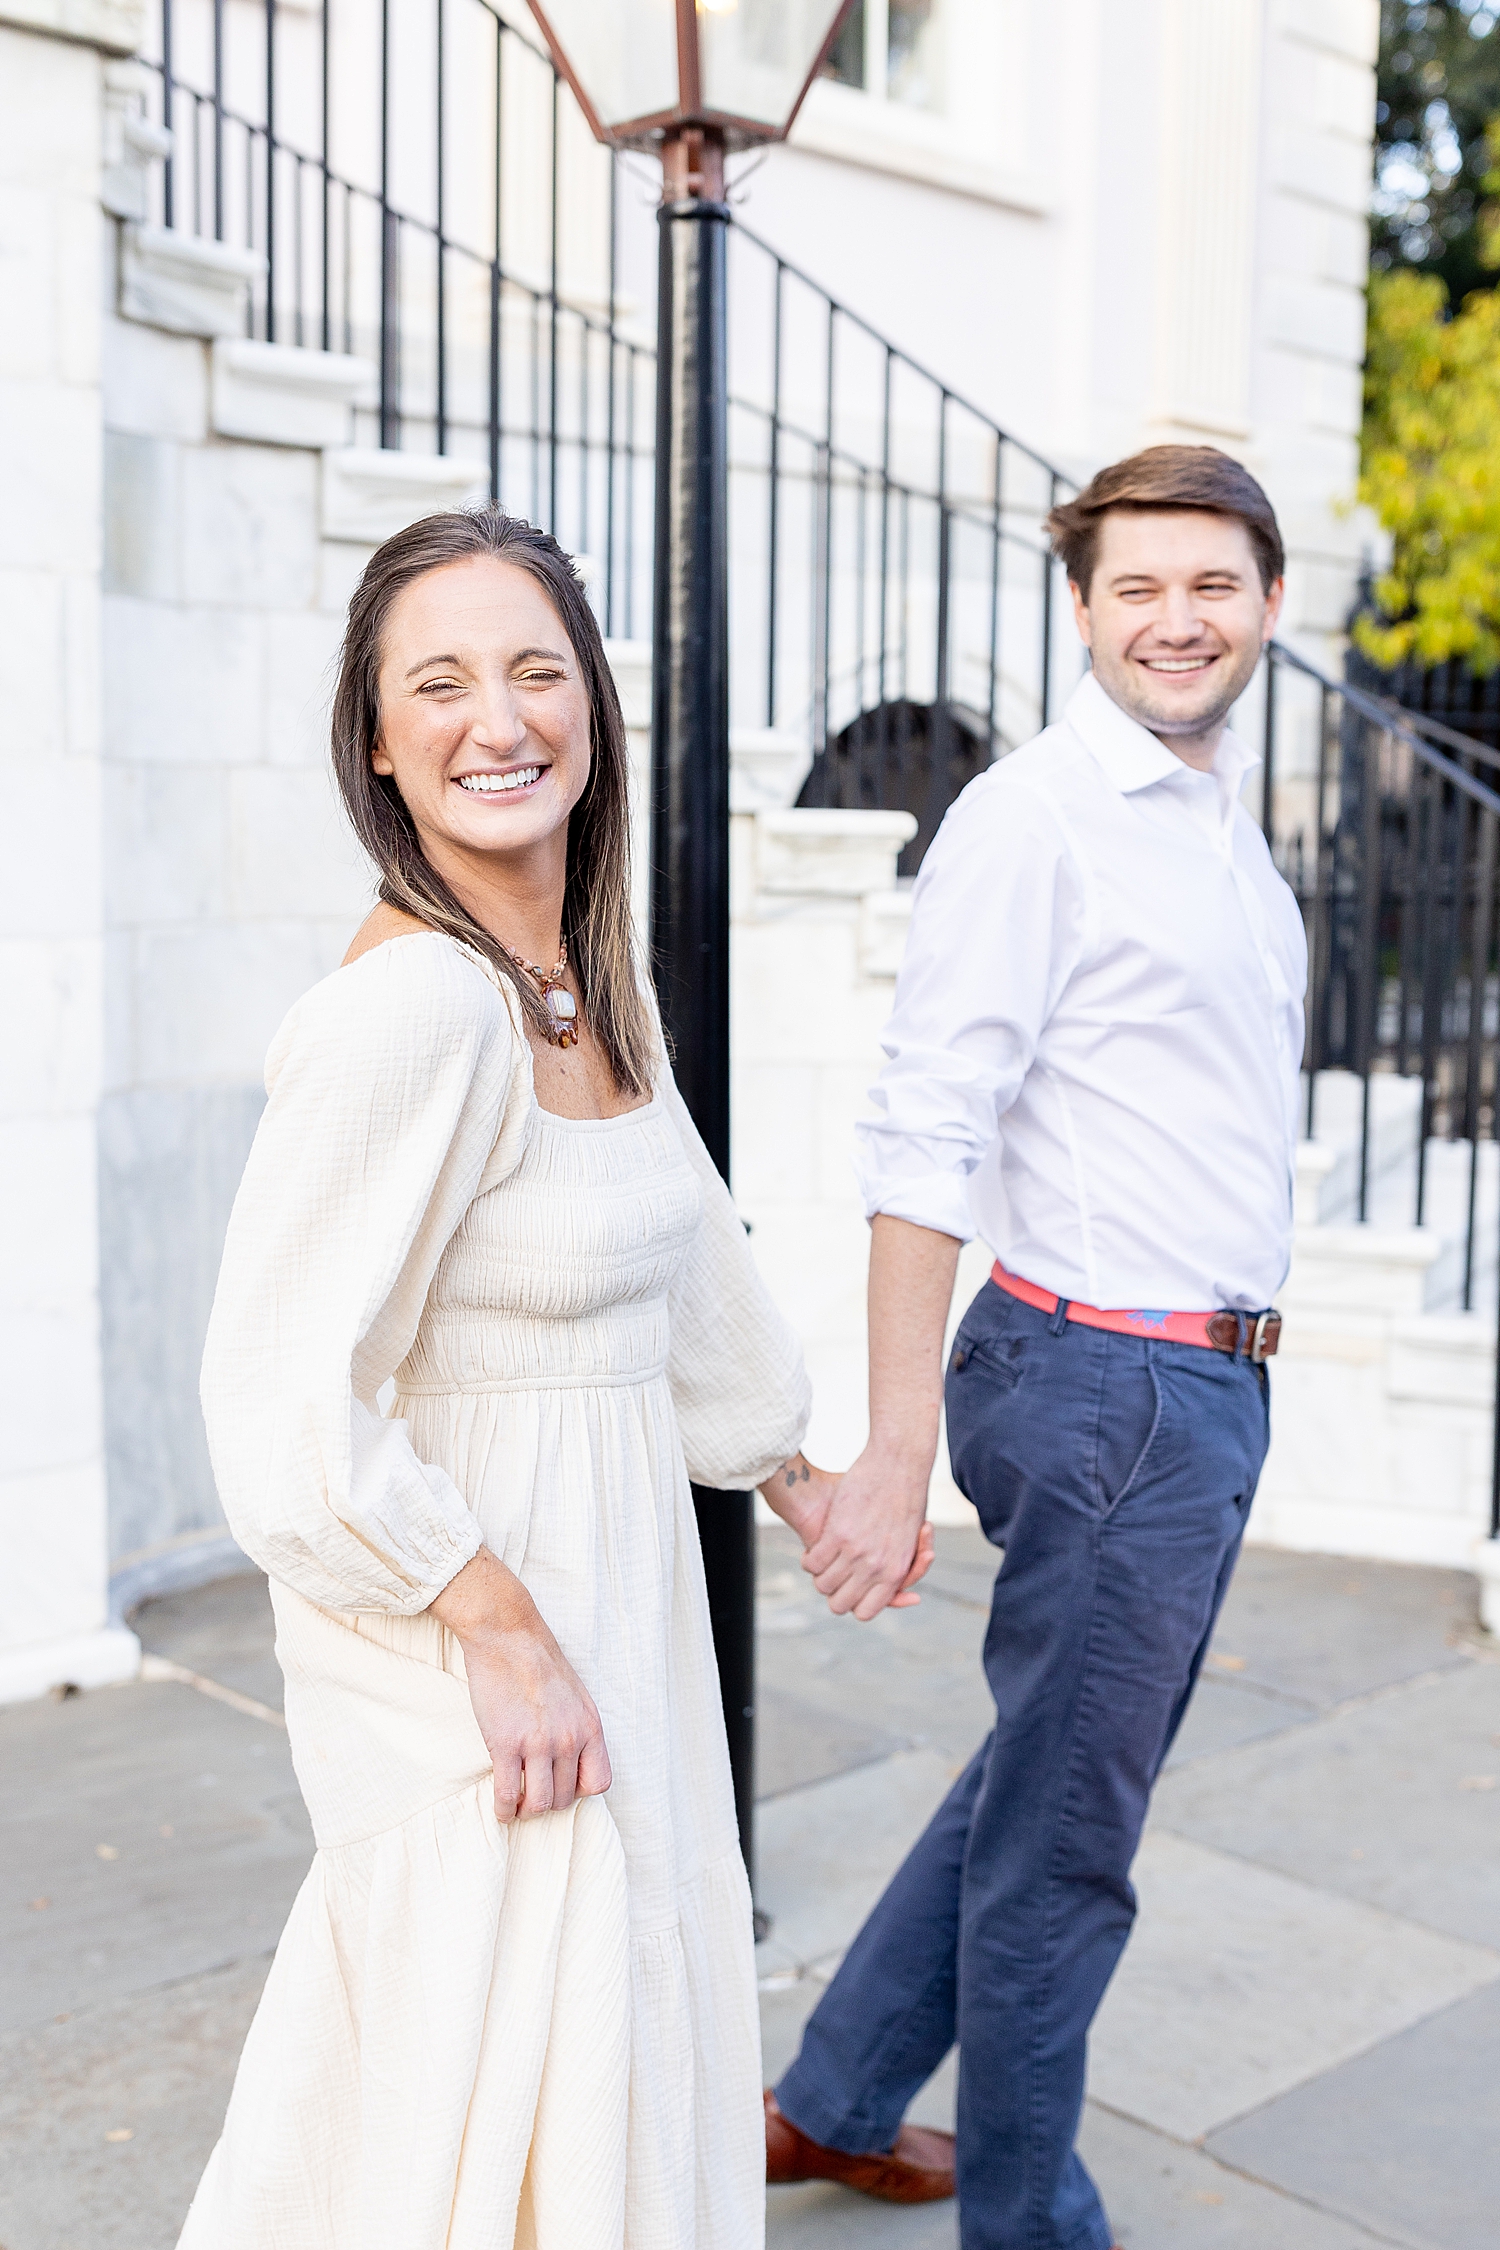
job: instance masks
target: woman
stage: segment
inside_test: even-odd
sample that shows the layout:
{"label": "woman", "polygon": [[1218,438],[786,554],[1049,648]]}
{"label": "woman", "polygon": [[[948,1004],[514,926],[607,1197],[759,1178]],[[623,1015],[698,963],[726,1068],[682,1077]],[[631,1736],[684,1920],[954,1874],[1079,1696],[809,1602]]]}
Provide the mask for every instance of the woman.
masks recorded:
{"label": "woman", "polygon": [[379,901],[341,968],[298,1002],[271,1046],[267,1106],[230,1225],[205,1358],[202,1399],[230,1527],[271,1578],[292,1748],[320,1849],[289,1920],[241,2061],[228,2116],[180,2240],[184,2250],[733,2250],[759,2242],[764,2172],[751,1930],[688,1479],[730,1489],[759,1485],[804,1538],[820,1521],[834,1482],[799,1455],[809,1396],[797,1346],[756,1276],[735,1211],[675,1092],[634,956],[629,916],[627,770],[623,725],[597,627],[570,564],[551,539],[490,509],[426,519],[387,542],[369,562],[351,607],[334,710],[334,758],[345,805],[380,874]]}

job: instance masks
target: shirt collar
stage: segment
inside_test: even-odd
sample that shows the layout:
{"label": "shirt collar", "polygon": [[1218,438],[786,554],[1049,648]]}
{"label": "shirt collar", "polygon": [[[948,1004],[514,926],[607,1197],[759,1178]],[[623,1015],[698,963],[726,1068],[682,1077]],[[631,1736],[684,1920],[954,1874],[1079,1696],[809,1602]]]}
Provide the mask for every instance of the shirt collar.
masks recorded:
{"label": "shirt collar", "polygon": [[[1068,701],[1063,716],[1117,788],[1126,795],[1192,770],[1147,729],[1134,720],[1112,700],[1091,671],[1084,676]],[[1213,772],[1225,801],[1236,800],[1248,771],[1261,763],[1260,757],[1232,732],[1225,730],[1217,750]]]}

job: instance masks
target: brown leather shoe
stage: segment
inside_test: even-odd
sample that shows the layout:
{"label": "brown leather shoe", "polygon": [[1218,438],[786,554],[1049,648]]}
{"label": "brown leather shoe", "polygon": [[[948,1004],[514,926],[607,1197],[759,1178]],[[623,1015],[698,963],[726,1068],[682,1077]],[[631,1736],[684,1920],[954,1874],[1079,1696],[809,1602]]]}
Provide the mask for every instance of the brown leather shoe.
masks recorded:
{"label": "brown leather shoe", "polygon": [[768,2185],[817,2180],[834,2181],[881,2200],[907,2205],[948,2199],[955,2193],[955,2142],[952,2133],[903,2124],[891,2152],[854,2155],[817,2145],[783,2115],[771,2090],[764,2091]]}

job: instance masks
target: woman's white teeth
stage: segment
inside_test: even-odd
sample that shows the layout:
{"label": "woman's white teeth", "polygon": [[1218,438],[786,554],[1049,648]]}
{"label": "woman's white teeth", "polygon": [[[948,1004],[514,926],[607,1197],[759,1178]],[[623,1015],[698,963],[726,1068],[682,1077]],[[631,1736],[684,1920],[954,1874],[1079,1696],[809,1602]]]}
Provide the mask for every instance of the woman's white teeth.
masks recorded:
{"label": "woman's white teeth", "polygon": [[471,792],[482,793],[494,793],[512,790],[526,786],[538,780],[543,769],[539,767],[528,767],[503,774],[487,773],[472,774],[458,777],[459,786]]}

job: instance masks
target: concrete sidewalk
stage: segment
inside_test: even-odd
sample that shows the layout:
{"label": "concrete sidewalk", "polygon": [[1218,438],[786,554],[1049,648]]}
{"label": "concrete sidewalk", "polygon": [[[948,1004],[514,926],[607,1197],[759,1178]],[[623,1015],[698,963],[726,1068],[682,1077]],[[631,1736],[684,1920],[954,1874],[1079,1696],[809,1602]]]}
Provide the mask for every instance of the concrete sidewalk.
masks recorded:
{"label": "concrete sidewalk", "polygon": [[[1472,1581],[1451,1574],[1249,1551],[1137,1866],[1143,1918],[1097,2026],[1084,2145],[1127,2250],[1491,2249],[1500,2233],[1494,2152],[1500,2079],[1500,1656],[1474,1626]],[[245,1577],[151,1605],[136,1621],[158,1662],[228,1691],[229,1701],[174,1676],[0,1712],[0,2245],[5,2250],[168,2250],[217,2128],[243,2033],[311,1845],[288,1755],[263,1584]],[[829,1618],[797,1569],[794,1540],[762,1533],[760,1892],[775,1924],[760,1953],[767,2066],[774,2075],[864,1911],[989,1722],[978,1655],[995,1558],[976,1534],[944,1531],[923,1606],[864,1627]],[[830,2187],[772,2191],[772,2250],[952,2250],[953,2208],[895,2211]],[[922,2095],[918,2113],[936,2123],[952,2114],[952,2063]]]}

